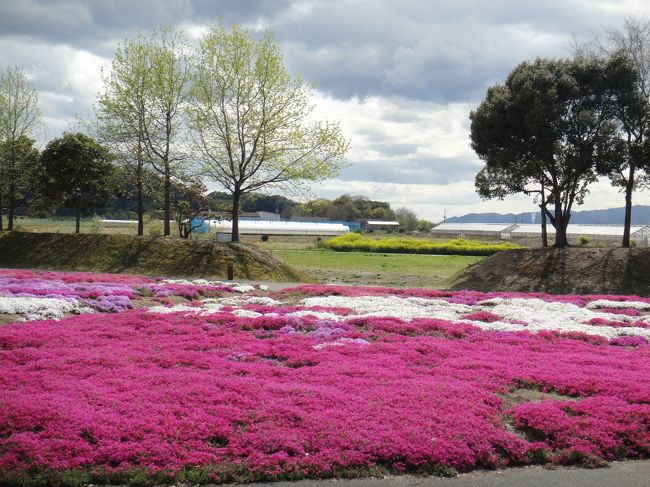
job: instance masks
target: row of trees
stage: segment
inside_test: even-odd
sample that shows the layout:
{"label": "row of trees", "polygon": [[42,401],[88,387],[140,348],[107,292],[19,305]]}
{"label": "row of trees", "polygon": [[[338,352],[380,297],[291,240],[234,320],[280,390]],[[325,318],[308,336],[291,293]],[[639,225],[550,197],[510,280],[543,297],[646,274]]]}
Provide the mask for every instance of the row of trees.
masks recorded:
{"label": "row of trees", "polygon": [[430,231],[433,226],[431,222],[418,218],[414,211],[404,207],[393,210],[388,202],[371,200],[363,196],[356,196],[345,194],[333,200],[323,198],[312,200],[297,206],[292,211],[292,216],[299,217],[323,217],[332,220],[354,221],[367,220],[397,220],[400,224],[400,229],[407,231]]}
{"label": "row of trees", "polygon": [[556,230],[555,247],[568,246],[566,231],[573,206],[582,203],[592,183],[604,175],[625,193],[625,227],[623,246],[630,246],[630,228],[633,191],[648,184],[650,169],[650,23],[629,18],[623,31],[611,31],[606,41],[576,48],[573,59],[540,59],[519,64],[510,74],[504,84],[489,87],[485,101],[470,115],[472,147],[486,164],[474,179],[478,193],[485,198],[501,198],[516,193],[535,195],[541,209],[543,242],[546,246],[546,224],[547,218]]}
{"label": "row of trees", "polygon": [[[239,241],[238,218],[242,195],[264,188],[274,187],[296,192],[306,182],[335,176],[344,165],[343,158],[349,146],[338,124],[316,120],[312,115],[311,87],[300,78],[291,76],[283,65],[281,53],[269,33],[257,40],[235,25],[230,31],[220,26],[210,29],[195,49],[190,49],[181,33],[164,28],[147,37],[142,35],[127,40],[118,47],[110,72],[102,75],[103,87],[97,98],[94,120],[83,123],[87,132],[101,147],[106,149],[124,182],[120,191],[130,188],[137,201],[138,234],[143,235],[145,203],[161,192],[165,236],[171,234],[173,194],[178,187],[193,188],[194,197],[204,181],[218,184],[231,194],[232,240]],[[33,153],[33,143],[40,125],[40,110],[36,94],[20,68],[10,68],[0,79],[0,206],[8,210],[8,228],[12,230],[14,210],[35,194],[21,178],[26,174],[31,183],[43,181],[29,165],[46,160]],[[180,209],[175,211],[192,216],[193,208]],[[86,177],[81,169],[73,176]],[[98,187],[98,200],[103,190]],[[50,153],[49,145],[43,156]]]}
{"label": "row of trees", "polygon": [[154,172],[162,179],[164,235],[170,235],[172,181],[201,177],[220,185],[231,195],[232,239],[238,241],[238,217],[242,195],[264,188],[274,187],[296,192],[302,183],[332,177],[341,169],[348,144],[338,124],[314,120],[312,115],[311,88],[298,77],[292,77],[284,67],[280,51],[268,32],[259,41],[235,25],[229,32],[224,27],[213,27],[202,38],[197,49],[190,50],[181,33],[164,28],[148,37],[140,35],[125,41],[118,49],[110,72],[103,77],[104,86],[96,105],[96,121],[90,126],[98,139],[108,147],[135,183],[138,205],[138,234],[143,232],[144,199],[147,192],[148,173]]}

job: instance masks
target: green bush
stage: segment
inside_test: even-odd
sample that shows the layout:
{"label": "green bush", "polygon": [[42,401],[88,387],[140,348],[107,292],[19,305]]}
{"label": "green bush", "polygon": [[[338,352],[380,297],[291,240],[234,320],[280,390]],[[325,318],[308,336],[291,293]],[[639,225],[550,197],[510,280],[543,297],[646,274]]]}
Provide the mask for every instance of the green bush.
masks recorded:
{"label": "green bush", "polygon": [[150,236],[161,236],[163,233],[163,225],[162,221],[157,220],[153,220],[148,226],[148,232]]}
{"label": "green bush", "polygon": [[97,215],[94,215],[91,221],[90,228],[90,233],[96,234],[101,233],[102,233],[104,229],[104,225],[103,221],[101,217]]}
{"label": "green bush", "polygon": [[579,239],[579,241],[581,245],[585,245],[589,243],[589,239],[585,236],[580,236]]}
{"label": "green bush", "polygon": [[488,244],[459,238],[441,243],[418,239],[409,239],[390,237],[379,239],[373,239],[354,233],[348,233],[323,242],[324,247],[337,251],[350,251],[417,254],[469,255],[474,256],[481,256],[490,255],[504,250],[521,248],[515,244],[509,243]]}

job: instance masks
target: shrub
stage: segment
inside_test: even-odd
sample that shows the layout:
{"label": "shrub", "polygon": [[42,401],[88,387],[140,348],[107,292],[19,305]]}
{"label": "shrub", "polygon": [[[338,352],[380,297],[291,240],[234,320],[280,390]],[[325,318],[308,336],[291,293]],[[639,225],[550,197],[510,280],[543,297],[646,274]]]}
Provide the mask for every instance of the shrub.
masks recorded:
{"label": "shrub", "polygon": [[503,242],[496,244],[488,244],[459,238],[442,243],[433,242],[421,239],[409,239],[390,237],[379,239],[373,239],[354,233],[349,233],[331,239],[323,243],[323,247],[329,248],[336,251],[351,251],[393,253],[424,254],[463,255],[472,255],[479,256],[490,255],[500,251],[511,249],[521,248],[515,244]]}
{"label": "shrub", "polygon": [[580,236],[579,239],[579,241],[581,245],[585,245],[589,243],[589,239],[585,236]]}
{"label": "shrub", "polygon": [[153,220],[148,226],[148,231],[150,236],[161,236],[163,233],[163,226],[162,222],[158,220]]}
{"label": "shrub", "polygon": [[95,234],[101,233],[104,229],[104,224],[101,217],[97,215],[94,215],[91,221],[90,232],[90,233]]}
{"label": "shrub", "polygon": [[262,235],[261,237],[261,241],[263,242],[267,242],[269,240],[269,236],[267,235]]}

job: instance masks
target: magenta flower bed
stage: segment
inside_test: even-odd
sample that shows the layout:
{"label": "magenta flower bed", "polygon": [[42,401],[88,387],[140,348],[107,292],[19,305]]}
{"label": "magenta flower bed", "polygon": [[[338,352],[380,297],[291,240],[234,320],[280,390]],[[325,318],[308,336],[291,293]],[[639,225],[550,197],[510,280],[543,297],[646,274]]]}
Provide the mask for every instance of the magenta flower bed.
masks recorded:
{"label": "magenta flower bed", "polygon": [[170,296],[179,296],[191,299],[234,291],[230,285],[214,285],[208,284],[200,285],[165,282],[162,278],[154,279],[142,276],[106,274],[96,274],[80,272],[65,272],[0,269],[0,297],[37,298],[59,299],[73,301],[101,312],[118,312],[133,308],[133,299],[150,295],[159,298],[166,298]]}
{"label": "magenta flower bed", "polygon": [[[27,477],[84,472],[87,480],[127,478],[137,472],[162,481],[179,480],[188,472],[203,472],[200,482],[315,477],[386,470],[395,471],[450,472],[542,462],[592,464],[620,458],[647,458],[650,454],[650,347],[642,335],[618,335],[613,338],[575,331],[541,330],[531,333],[523,315],[521,332],[482,328],[502,324],[502,315],[473,307],[456,321],[429,317],[364,315],[353,299],[348,306],[297,301],[296,296],[343,296],[415,298],[414,305],[431,306],[417,299],[443,298],[453,306],[478,306],[483,300],[511,298],[510,294],[352,288],[309,286],[274,295],[294,297],[290,303],[230,294],[223,300],[193,301],[176,313],[173,308],[129,310],[111,314],[82,315],[55,321],[16,323],[0,327],[0,480],[17,483]],[[573,304],[582,309],[599,303],[642,308],[629,319],[646,320],[645,299],[616,296],[535,296],[541,302]],[[592,327],[647,332],[646,328],[603,319]],[[114,282],[120,286],[141,286],[160,282],[152,280],[141,283]],[[169,289],[184,294],[187,284],[170,284]],[[529,399],[513,401],[509,397],[527,391]],[[553,393],[540,402],[540,391]],[[43,278],[25,274],[24,280]],[[610,313],[616,320],[627,315]]]}

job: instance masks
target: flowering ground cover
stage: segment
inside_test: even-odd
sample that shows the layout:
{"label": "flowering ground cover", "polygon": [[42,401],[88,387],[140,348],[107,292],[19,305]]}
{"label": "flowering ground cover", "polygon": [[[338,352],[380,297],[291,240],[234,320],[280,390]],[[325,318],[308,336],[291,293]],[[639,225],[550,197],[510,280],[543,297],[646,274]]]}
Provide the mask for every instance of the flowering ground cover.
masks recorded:
{"label": "flowering ground cover", "polygon": [[[147,483],[181,481],[206,482],[285,479],[409,471],[445,474],[473,469],[540,463],[598,465],[607,460],[650,457],[650,299],[638,297],[525,294],[305,285],[273,293],[257,286],[236,286],[204,281],[172,281],[132,276],[0,271],[0,299],[23,299],[30,306],[10,308],[17,321],[0,328],[0,484],[75,484],[81,482]],[[33,301],[56,299],[79,307],[56,316],[33,312]],[[97,305],[103,298],[111,301],[123,296],[124,303],[112,307]]]}

